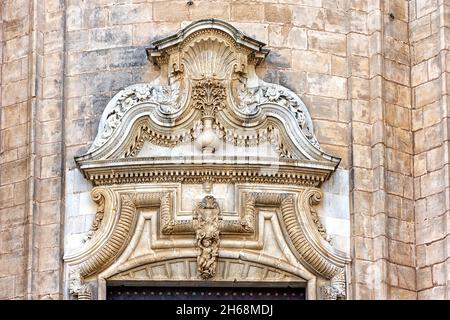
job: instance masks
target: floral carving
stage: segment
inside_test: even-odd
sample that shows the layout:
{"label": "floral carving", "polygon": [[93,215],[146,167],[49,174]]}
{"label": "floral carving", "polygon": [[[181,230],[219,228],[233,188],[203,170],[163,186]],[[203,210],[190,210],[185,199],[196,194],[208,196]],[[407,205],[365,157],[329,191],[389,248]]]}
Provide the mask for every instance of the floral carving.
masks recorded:
{"label": "floral carving", "polygon": [[179,102],[180,98],[180,84],[179,80],[173,80],[170,86],[154,86],[150,84],[140,84],[129,87],[121,91],[117,99],[114,107],[107,116],[101,135],[97,137],[93,145],[94,149],[98,148],[104,144],[118,127],[122,121],[122,119],[129,110],[139,103],[146,102],[157,104],[162,112],[169,113],[176,111],[180,108]]}
{"label": "floral carving", "polygon": [[198,205],[194,211],[193,216],[193,226],[195,230],[196,239],[196,243],[200,251],[200,252],[197,258],[198,270],[200,272],[200,276],[204,279],[208,279],[212,277],[216,274],[217,260],[220,238],[220,232],[219,228],[221,224],[222,220],[221,212],[218,204],[216,200],[213,196],[206,196]]}
{"label": "floral carving", "polygon": [[226,89],[224,83],[220,80],[215,79],[211,78],[206,78],[201,80],[197,80],[194,84],[192,90],[192,99],[194,108],[202,111],[203,116],[214,117],[215,112],[219,111],[225,108],[226,93]]}
{"label": "floral carving", "polygon": [[91,300],[91,291],[88,285],[84,284],[83,282],[83,278],[81,277],[80,270],[79,268],[75,268],[70,271],[69,280],[69,293],[79,300]]}
{"label": "floral carving", "polygon": [[[87,237],[92,239],[82,253],[69,257],[70,267],[74,265],[80,267],[70,275],[70,292],[80,299],[90,297],[90,286],[83,283],[83,278],[88,279],[116,263],[129,244],[135,232],[141,207],[159,207],[157,232],[167,250],[177,248],[178,242],[189,248],[189,254],[198,249],[197,261],[199,274],[204,279],[211,279],[216,275],[220,246],[228,245],[228,238],[259,239],[261,217],[257,218],[259,208],[274,207],[288,245],[293,254],[306,268],[327,279],[332,279],[331,285],[322,288],[323,297],[340,298],[345,297],[345,276],[339,273],[347,262],[346,258],[320,238],[329,239],[314,207],[320,199],[319,195],[306,196],[308,187],[319,187],[337,167],[340,160],[310,147],[310,143],[319,148],[308,111],[299,97],[287,88],[260,80],[255,73],[255,64],[265,56],[262,44],[213,28],[219,24],[225,30],[231,26],[214,20],[205,30],[201,28],[173,36],[153,47],[152,56],[167,74],[158,79],[158,84],[169,81],[169,85],[141,84],[128,87],[115,96],[105,109],[97,137],[88,154],[76,158],[86,178],[96,185],[106,185],[104,196],[93,197],[98,204],[95,219]],[[171,188],[163,186],[153,193],[145,184],[177,182],[177,184],[203,184],[205,193],[216,191],[212,184],[263,184],[248,189],[239,205],[239,217],[230,215],[223,219],[218,201],[211,195],[202,199],[190,217],[174,212],[182,205],[174,201],[185,201],[179,192],[166,192]],[[135,159],[146,140],[154,144],[139,159]],[[276,192],[269,193],[254,190],[265,190],[275,185]],[[230,144],[239,148],[229,148],[235,153],[226,153]],[[124,136],[115,142],[112,138],[120,134]],[[202,148],[202,157],[193,146]],[[217,151],[222,151],[214,156],[203,156]],[[92,237],[98,229],[103,235]],[[172,152],[179,143],[186,143]],[[211,59],[214,55],[222,60]],[[226,46],[221,46],[225,37]]]}
{"label": "floral carving", "polygon": [[345,273],[345,269],[339,269],[337,273],[333,276],[330,282],[330,285],[322,286],[320,289],[322,296],[323,300],[330,300],[345,299],[346,297],[346,288]]}
{"label": "floral carving", "polygon": [[316,226],[318,231],[323,238],[328,242],[330,242],[331,238],[327,233],[325,228],[321,222],[318,215],[316,208],[315,210],[315,205],[319,204],[322,198],[322,194],[320,191],[312,189],[309,193],[309,207],[311,215],[311,217]]}
{"label": "floral carving", "polygon": [[93,191],[92,196],[93,200],[98,204],[98,206],[94,220],[92,225],[90,229],[83,240],[85,242],[92,238],[94,234],[98,229],[103,219],[105,208],[105,199],[104,197],[101,193]]}
{"label": "floral carving", "polygon": [[245,114],[253,114],[257,112],[261,104],[266,103],[274,103],[289,109],[294,114],[299,126],[306,137],[314,146],[320,149],[320,145],[314,135],[311,125],[307,122],[305,114],[306,108],[299,98],[290,90],[279,85],[267,83],[261,80],[259,82],[259,86],[251,88],[247,87],[245,80],[241,79],[238,85],[237,94],[239,102],[238,107]]}

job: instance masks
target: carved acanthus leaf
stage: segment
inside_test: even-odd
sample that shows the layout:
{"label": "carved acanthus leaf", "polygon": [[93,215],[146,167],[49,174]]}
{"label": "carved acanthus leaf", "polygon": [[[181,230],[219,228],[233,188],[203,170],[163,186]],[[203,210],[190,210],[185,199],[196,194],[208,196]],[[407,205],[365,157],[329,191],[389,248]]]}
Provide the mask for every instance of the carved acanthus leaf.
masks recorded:
{"label": "carved acanthus leaf", "polygon": [[315,207],[315,206],[319,204],[322,198],[322,193],[318,190],[313,189],[309,191],[309,208],[311,216],[312,219],[316,226],[318,231],[325,241],[330,242],[331,238],[327,233],[325,228],[321,222],[317,211]]}
{"label": "carved acanthus leaf", "polygon": [[245,114],[253,114],[257,112],[261,104],[266,103],[274,103],[289,109],[295,116],[299,126],[305,136],[316,148],[320,149],[320,145],[315,137],[311,126],[306,119],[306,108],[299,98],[294,93],[288,89],[276,84],[270,84],[260,80],[259,82],[259,86],[251,88],[247,86],[245,79],[241,79],[238,86],[237,94],[239,102],[238,105],[239,109]]}
{"label": "carved acanthus leaf", "polygon": [[196,80],[192,87],[192,104],[195,109],[201,110],[203,116],[213,117],[216,112],[221,110],[225,108],[226,94],[226,88],[222,80],[211,78],[204,78],[206,79]]}
{"label": "carved acanthus leaf", "polygon": [[346,297],[346,286],[345,273],[345,269],[339,269],[337,273],[332,278],[330,282],[330,285],[322,286],[320,289],[320,291],[324,300],[330,300],[345,299]]}
{"label": "carved acanthus leaf", "polygon": [[177,79],[173,79],[172,83],[168,86],[154,86],[150,84],[137,84],[122,90],[116,101],[114,108],[109,113],[106,117],[105,123],[100,136],[96,138],[92,148],[96,149],[104,144],[120,125],[125,114],[132,108],[139,103],[147,102],[157,104],[162,112],[169,113],[174,112],[180,108],[180,99],[181,95],[180,88],[180,81]]}
{"label": "carved acanthus leaf", "polygon": [[80,273],[80,268],[75,268],[69,271],[69,293],[79,300],[90,300],[91,298],[91,291],[88,285],[84,284],[83,278],[82,277]]}
{"label": "carved acanthus leaf", "polygon": [[95,215],[94,220],[90,229],[87,233],[83,240],[83,242],[85,242],[91,239],[96,231],[97,231],[103,219],[104,214],[105,210],[105,199],[103,195],[101,193],[94,189],[92,193],[92,197],[93,201],[97,203],[98,207]]}

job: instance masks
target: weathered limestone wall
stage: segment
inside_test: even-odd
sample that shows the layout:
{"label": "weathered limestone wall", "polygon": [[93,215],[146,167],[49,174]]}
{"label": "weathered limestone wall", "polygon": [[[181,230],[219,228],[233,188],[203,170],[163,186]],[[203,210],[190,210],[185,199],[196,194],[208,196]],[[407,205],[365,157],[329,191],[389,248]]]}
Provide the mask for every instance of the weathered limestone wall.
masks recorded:
{"label": "weathered limestone wall", "polygon": [[415,299],[414,219],[413,210],[412,149],[412,136],[410,130],[411,105],[409,83],[408,1],[368,1],[361,9],[367,13],[367,38],[359,34],[352,44],[354,48],[368,42],[366,53],[369,59],[369,82],[356,78],[351,84],[353,120],[353,184],[354,190],[352,200],[353,207],[354,263],[355,299]]}
{"label": "weathered limestone wall", "polygon": [[61,259],[63,249],[61,245],[61,191],[63,187],[62,166],[62,90],[64,34],[64,11],[60,1],[21,1],[11,0],[2,2],[2,78],[0,159],[0,224],[1,228],[0,275],[0,298],[61,298]]}
{"label": "weathered limestone wall", "polygon": [[28,246],[26,237],[28,208],[27,199],[30,160],[28,150],[30,117],[28,113],[29,105],[29,46],[30,39],[28,35],[30,22],[30,16],[26,1],[13,3],[13,1],[4,1],[1,8],[1,50],[2,66],[1,70],[0,133],[0,299],[22,298],[26,297],[26,286],[27,278],[24,267],[27,263],[27,250]]}
{"label": "weathered limestone wall", "polygon": [[319,212],[326,228],[334,235],[334,245],[352,252],[350,299],[449,298],[449,208],[447,66],[449,8],[444,0],[333,0],[195,1],[191,7],[184,1],[106,0],[6,0],[1,3],[0,25],[1,87],[0,116],[0,298],[62,298],[62,252],[76,249],[91,224],[96,208],[90,197],[90,186],[76,169],[73,157],[87,151],[95,136],[102,111],[111,97],[120,89],[130,84],[153,81],[160,72],[147,61],[144,48],[153,40],[172,34],[193,21],[204,18],[221,18],[249,35],[268,44],[271,53],[257,71],[263,79],[286,86],[301,96],[311,113],[317,138],[324,150],[342,158],[339,169],[331,180],[324,185],[325,196]]}
{"label": "weathered limestone wall", "polygon": [[412,76],[411,83],[413,94],[412,127],[414,138],[414,172],[416,239],[417,261],[417,287],[419,299],[449,299],[450,288],[449,283],[449,205],[449,176],[448,95],[449,41],[450,9],[448,1],[426,1],[416,0],[410,2],[410,27]]}

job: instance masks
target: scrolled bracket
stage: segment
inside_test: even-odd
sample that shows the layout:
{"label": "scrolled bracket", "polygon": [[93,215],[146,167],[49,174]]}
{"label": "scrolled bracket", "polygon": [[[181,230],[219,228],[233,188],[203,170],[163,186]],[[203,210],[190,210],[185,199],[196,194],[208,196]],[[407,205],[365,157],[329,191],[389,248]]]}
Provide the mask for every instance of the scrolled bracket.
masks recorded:
{"label": "scrolled bracket", "polygon": [[104,216],[105,210],[105,197],[102,189],[94,188],[91,193],[92,199],[93,201],[97,203],[98,207],[95,215],[94,220],[90,229],[87,233],[83,240],[83,242],[85,242],[91,239],[99,228]]}
{"label": "scrolled bracket", "polygon": [[309,213],[312,220],[317,228],[317,230],[323,239],[330,243],[331,237],[327,233],[325,228],[321,222],[317,211],[315,207],[317,205],[322,201],[323,195],[322,190],[314,188],[308,188],[305,192],[303,199],[304,205]]}

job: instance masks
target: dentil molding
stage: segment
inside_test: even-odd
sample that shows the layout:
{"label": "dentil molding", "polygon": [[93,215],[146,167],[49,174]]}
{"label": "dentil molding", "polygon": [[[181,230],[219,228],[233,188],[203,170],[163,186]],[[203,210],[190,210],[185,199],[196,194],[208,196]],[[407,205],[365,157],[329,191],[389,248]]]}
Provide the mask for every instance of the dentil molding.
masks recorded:
{"label": "dentil molding", "polygon": [[[132,85],[118,92],[103,110],[96,138],[87,153],[75,159],[85,178],[93,183],[92,199],[99,205],[92,226],[87,233],[80,251],[63,257],[69,268],[69,291],[80,300],[92,297],[91,286],[85,281],[91,281],[107,270],[114,276],[124,272],[122,265],[116,271],[110,269],[127,249],[134,234],[142,210],[157,210],[158,230],[156,242],[151,244],[153,250],[164,253],[171,248],[195,249],[197,270],[200,279],[207,280],[216,279],[221,256],[241,246],[250,248],[249,254],[256,254],[262,247],[256,239],[261,236],[257,223],[261,217],[261,208],[272,208],[280,224],[282,236],[292,254],[303,268],[330,283],[320,288],[322,297],[333,299],[346,297],[345,268],[349,261],[348,255],[334,248],[315,208],[322,198],[320,187],[337,168],[340,159],[324,152],[316,139],[310,114],[299,96],[284,86],[265,82],[257,77],[255,69],[268,53],[265,44],[244,35],[228,23],[213,18],[194,22],[176,34],[154,42],[147,50],[148,57],[161,71],[161,76],[152,83]],[[225,218],[218,196],[212,193],[213,185],[225,184],[235,186],[238,197],[234,214]],[[201,185],[205,194],[192,211],[181,213],[181,185]],[[272,258],[260,256],[261,260],[271,261],[269,268],[277,268]]]}
{"label": "dentil molding", "polygon": [[211,19],[197,21],[175,35],[155,42],[147,51],[150,59],[161,68],[161,75],[155,83],[133,85],[117,93],[104,109],[95,140],[87,154],[77,157],[76,161],[86,178],[96,185],[163,182],[201,182],[210,178],[216,182],[288,183],[316,186],[320,186],[336,168],[340,159],[323,152],[315,136],[310,114],[301,99],[289,89],[276,84],[267,83],[256,77],[255,68],[268,52],[261,42],[248,38],[229,24],[218,20]]}

